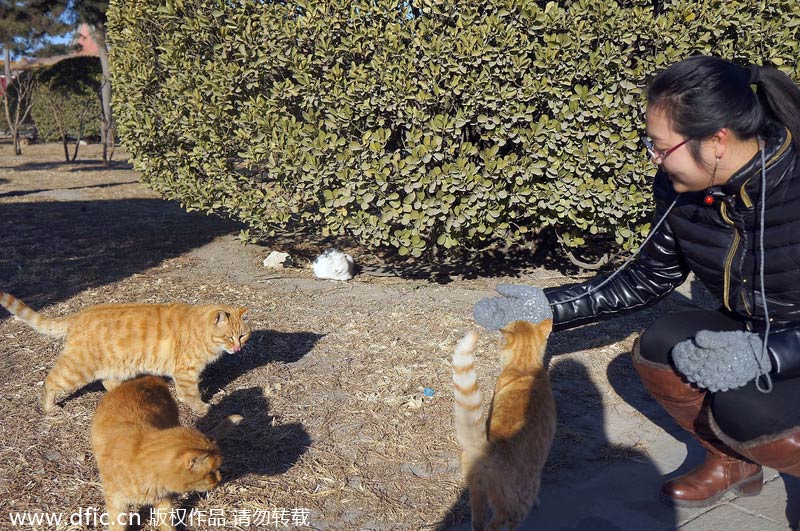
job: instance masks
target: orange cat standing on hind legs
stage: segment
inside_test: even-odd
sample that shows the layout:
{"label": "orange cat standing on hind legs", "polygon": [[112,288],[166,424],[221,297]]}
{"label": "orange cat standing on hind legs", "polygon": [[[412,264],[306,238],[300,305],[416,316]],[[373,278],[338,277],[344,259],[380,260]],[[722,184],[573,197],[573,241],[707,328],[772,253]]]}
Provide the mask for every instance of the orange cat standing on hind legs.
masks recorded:
{"label": "orange cat standing on hind legs", "polygon": [[41,406],[46,412],[53,410],[57,393],[74,391],[95,380],[102,379],[106,389],[111,389],[126,379],[145,373],[171,376],[175,382],[177,397],[199,414],[207,412],[209,406],[202,402],[198,386],[200,374],[206,366],[225,353],[238,353],[250,335],[250,328],[246,318],[247,309],[223,305],[153,304],[112,304],[96,305],[60,319],[49,318],[36,312],[8,293],[0,292],[0,304],[38,332],[55,337],[66,337],[65,346],[45,380]]}
{"label": "orange cat standing on hind legs", "polygon": [[[524,520],[533,505],[537,504],[542,472],[556,431],[556,409],[547,371],[543,361],[552,321],[548,319],[536,324],[525,321],[514,321],[501,330],[506,342],[501,351],[503,369],[497,380],[487,420],[483,421],[480,393],[474,368],[474,357],[478,335],[473,330],[458,343],[453,356],[453,377],[455,389],[455,434],[462,448],[461,462],[462,470],[470,490],[473,530],[515,528]],[[487,522],[490,505],[493,511],[491,521]]]}
{"label": "orange cat standing on hind legs", "polygon": [[223,457],[215,440],[222,437],[243,419],[240,415],[233,415],[220,422],[208,436],[193,428],[179,426],[177,405],[170,394],[168,386],[160,377],[145,376],[124,382],[103,397],[97,407],[91,426],[91,441],[102,483],[110,531],[125,531],[129,506],[151,505],[157,512],[158,527],[164,531],[175,531],[171,521],[172,495],[195,491],[204,492],[216,486],[221,478],[219,469]]}

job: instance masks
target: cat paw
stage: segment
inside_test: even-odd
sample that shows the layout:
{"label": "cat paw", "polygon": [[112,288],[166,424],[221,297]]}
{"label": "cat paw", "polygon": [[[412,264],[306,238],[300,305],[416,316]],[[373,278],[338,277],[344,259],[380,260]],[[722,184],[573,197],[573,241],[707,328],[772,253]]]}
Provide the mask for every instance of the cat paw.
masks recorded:
{"label": "cat paw", "polygon": [[51,413],[56,407],[55,401],[54,399],[56,394],[51,392],[45,388],[41,394],[40,403],[41,410],[45,413]]}
{"label": "cat paw", "polygon": [[62,410],[63,406],[53,403],[49,404],[40,404],[40,407],[43,413],[47,415],[50,415]]}

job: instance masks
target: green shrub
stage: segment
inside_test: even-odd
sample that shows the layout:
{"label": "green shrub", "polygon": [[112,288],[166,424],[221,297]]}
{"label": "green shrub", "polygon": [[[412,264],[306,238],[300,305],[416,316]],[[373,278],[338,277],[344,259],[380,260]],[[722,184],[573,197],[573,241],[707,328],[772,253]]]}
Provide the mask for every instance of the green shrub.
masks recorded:
{"label": "green shrub", "polygon": [[31,112],[39,134],[45,141],[63,141],[65,137],[73,139],[81,138],[94,139],[99,138],[100,120],[101,110],[99,96],[101,77],[100,63],[98,57],[77,57],[62,60],[50,66],[37,71],[38,84],[33,99],[33,106]]}
{"label": "green shrub", "polygon": [[666,1],[655,14],[651,0],[544,2],[506,0],[430,1],[417,13],[406,2],[310,0],[292,2],[132,0],[113,4],[109,16],[116,117],[121,136],[148,185],[192,210],[224,213],[247,223],[255,236],[300,226],[328,235],[350,234],[372,248],[396,248],[402,256],[523,242],[545,226],[554,228],[567,246],[581,250],[612,236],[615,250],[630,249],[649,228],[651,164],[638,140],[644,131],[643,94],[648,78],[670,63],[695,53],[714,54],[740,61],[773,62],[797,78],[800,3],[794,0],[764,2],[714,1]]}

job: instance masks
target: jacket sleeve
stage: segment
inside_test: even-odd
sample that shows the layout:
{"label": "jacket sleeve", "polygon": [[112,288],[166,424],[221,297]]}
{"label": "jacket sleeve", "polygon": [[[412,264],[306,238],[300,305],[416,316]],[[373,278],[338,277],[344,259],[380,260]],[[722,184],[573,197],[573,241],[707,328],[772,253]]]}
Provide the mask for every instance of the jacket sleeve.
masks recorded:
{"label": "jacket sleeve", "polygon": [[[544,289],[545,293],[552,306],[554,317],[554,328],[558,331],[604,318],[611,317],[649,305],[668,294],[685,281],[689,272],[688,268],[681,259],[674,234],[667,219],[657,229],[635,260],[606,284],[602,284],[610,275],[599,275],[588,281],[580,284]],[[656,200],[660,206],[656,209],[654,227],[667,210],[665,202]]]}
{"label": "jacket sleeve", "polygon": [[789,329],[769,334],[767,345],[773,368],[771,373],[777,375],[781,379],[792,378],[800,376],[800,328],[796,329]]}

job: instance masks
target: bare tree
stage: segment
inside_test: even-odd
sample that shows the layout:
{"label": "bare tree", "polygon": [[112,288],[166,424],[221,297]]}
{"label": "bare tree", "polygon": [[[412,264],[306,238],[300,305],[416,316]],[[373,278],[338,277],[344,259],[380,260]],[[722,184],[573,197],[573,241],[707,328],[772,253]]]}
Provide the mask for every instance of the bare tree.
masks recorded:
{"label": "bare tree", "polygon": [[[28,0],[24,2],[11,2],[7,0],[0,0],[0,45],[3,49],[5,81],[6,85],[3,96],[4,107],[9,129],[12,133],[16,154],[21,154],[18,133],[18,129],[22,122],[11,122],[15,116],[22,120],[26,119],[30,109],[29,103],[32,87],[18,87],[27,99],[23,98],[18,101],[28,104],[20,106],[9,100],[8,89],[13,85],[12,81],[13,73],[11,67],[12,54],[23,54],[38,46],[47,34],[60,34],[69,27],[61,21],[61,16],[67,6],[63,0]],[[25,84],[34,83],[33,79],[24,81]]]}
{"label": "bare tree", "polygon": [[[77,158],[87,121],[91,116],[90,108],[82,101],[80,95],[67,93],[62,89],[42,88],[45,86],[40,84],[40,91],[37,96],[45,95],[41,99],[37,98],[49,112],[52,118],[54,127],[60,137],[66,162],[74,162]],[[70,132],[75,132],[75,145],[71,158],[69,151]]]}
{"label": "bare tree", "polygon": [[29,117],[33,102],[33,94],[36,84],[36,79],[35,74],[25,71],[16,76],[13,81],[9,81],[3,94],[3,102],[6,119],[9,125],[12,138],[15,155],[22,155],[19,132],[21,127]]}

